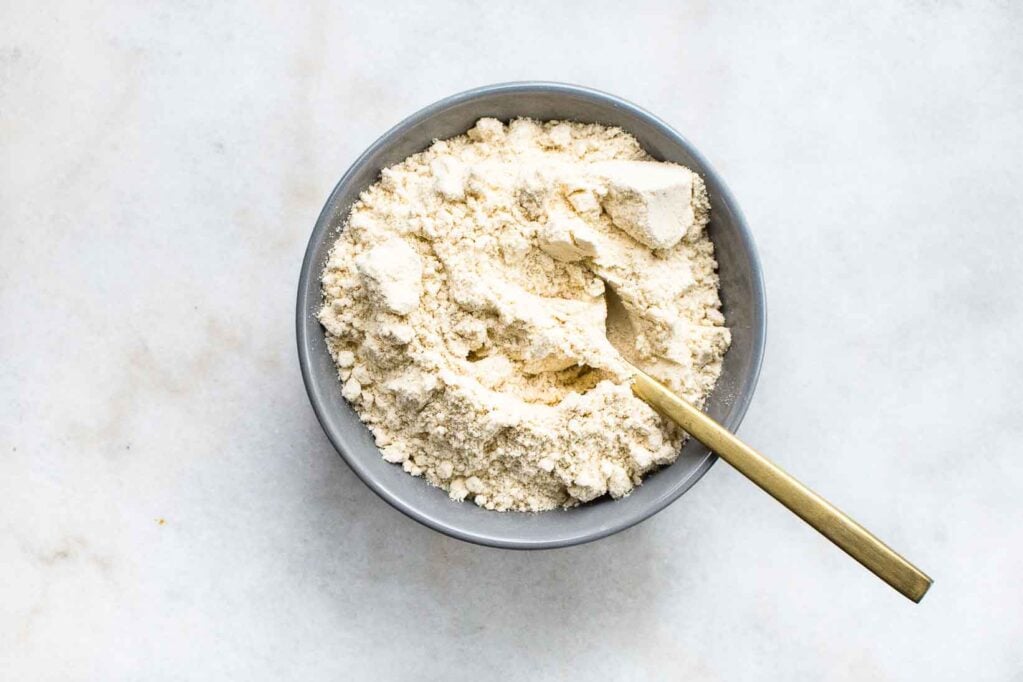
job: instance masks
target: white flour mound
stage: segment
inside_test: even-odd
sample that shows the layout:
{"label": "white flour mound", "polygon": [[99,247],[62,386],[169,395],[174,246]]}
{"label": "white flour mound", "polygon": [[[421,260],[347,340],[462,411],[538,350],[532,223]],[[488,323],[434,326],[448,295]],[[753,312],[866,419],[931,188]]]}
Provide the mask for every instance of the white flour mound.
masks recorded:
{"label": "white flour mound", "polygon": [[485,117],[466,134],[435,144],[389,169],[354,204],[322,275],[324,303],[319,315],[343,383],[343,394],[373,433],[385,459],[463,499],[489,509],[534,511],[573,506],[605,495],[626,496],[648,471],[676,460],[683,436],[630,391],[630,371],[605,337],[605,286],[612,286],[627,309],[635,334],[630,359],[691,401],[700,405],[717,380],[730,336],[721,313],[712,243],[704,233],[709,207],[702,179],[685,167],[652,161],[633,137],[616,127],[519,119],[507,125]]}

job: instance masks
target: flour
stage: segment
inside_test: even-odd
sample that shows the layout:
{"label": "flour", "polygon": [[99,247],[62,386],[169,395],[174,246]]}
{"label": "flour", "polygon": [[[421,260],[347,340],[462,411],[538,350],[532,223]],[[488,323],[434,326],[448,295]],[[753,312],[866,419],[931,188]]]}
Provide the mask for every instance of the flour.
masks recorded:
{"label": "flour", "polygon": [[371,430],[385,459],[445,490],[456,500],[470,499],[487,509],[536,511],[571,506],[605,495],[626,496],[649,470],[675,461],[684,435],[631,393],[629,368],[605,337],[605,287],[612,286],[624,305],[634,332],[628,358],[694,403],[701,404],[715,384],[730,338],[721,313],[712,244],[703,231],[710,211],[702,179],[684,167],[652,161],[634,138],[618,128],[563,122],[480,120],[467,134],[439,142],[387,170],[354,204],[322,275],[324,305],[318,314],[343,383],[343,394]]}

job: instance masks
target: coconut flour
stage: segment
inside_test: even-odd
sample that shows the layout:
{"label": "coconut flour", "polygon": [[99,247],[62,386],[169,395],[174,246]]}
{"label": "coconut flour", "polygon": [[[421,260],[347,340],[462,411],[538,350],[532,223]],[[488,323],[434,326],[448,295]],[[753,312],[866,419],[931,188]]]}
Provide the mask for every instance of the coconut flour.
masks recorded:
{"label": "coconut flour", "polygon": [[715,385],[730,338],[721,313],[712,243],[704,233],[710,207],[701,177],[681,166],[653,161],[633,137],[618,128],[555,121],[513,120],[509,125],[485,117],[466,134],[440,142],[386,170],[352,207],[322,275],[324,303],[319,315],[343,383],[343,394],[371,430],[385,459],[447,491],[454,500],[470,499],[487,509],[536,511],[575,505],[605,495],[626,496],[648,471],[675,460],[684,435],[631,393],[629,368],[605,337],[606,291],[611,286],[623,303],[634,333],[626,353],[629,359],[698,405]]}

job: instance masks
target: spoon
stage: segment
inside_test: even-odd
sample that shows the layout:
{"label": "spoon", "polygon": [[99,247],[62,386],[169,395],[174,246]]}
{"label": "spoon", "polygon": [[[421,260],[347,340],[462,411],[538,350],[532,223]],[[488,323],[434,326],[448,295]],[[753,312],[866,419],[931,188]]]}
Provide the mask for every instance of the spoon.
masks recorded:
{"label": "spoon", "polygon": [[632,384],[634,393],[665,417],[671,420],[885,582],[917,604],[931,587],[932,579],[845,514],[742,441],[717,422],[628,361],[633,331],[627,310],[613,288],[608,286],[605,293],[607,301],[607,337],[635,372]]}

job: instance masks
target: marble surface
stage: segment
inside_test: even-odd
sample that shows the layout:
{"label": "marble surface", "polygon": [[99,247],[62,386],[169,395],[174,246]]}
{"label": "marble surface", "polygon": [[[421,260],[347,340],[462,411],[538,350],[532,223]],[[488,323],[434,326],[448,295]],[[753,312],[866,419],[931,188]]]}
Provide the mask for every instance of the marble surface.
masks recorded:
{"label": "marble surface", "polygon": [[[1023,8],[1014,2],[942,3],[500,3],[40,3],[16,0],[0,8],[0,668],[8,680],[347,679],[560,679],[1023,680],[1023,462],[1021,197],[1023,145]],[[750,219],[764,263],[771,316],[763,378],[741,434],[831,498],[937,578],[919,607],[901,598],[720,463],[681,501],[644,524],[607,540],[569,550],[517,553],[475,547],[440,536],[393,511],[358,481],[330,448],[308,406],[298,371],[293,332],[294,291],[305,243],[322,202],[345,168],[378,134],[408,113],[452,92],[491,82],[534,78],[576,82],[614,92],[660,114],[696,143],[726,177]]]}

